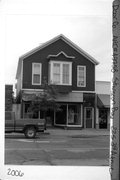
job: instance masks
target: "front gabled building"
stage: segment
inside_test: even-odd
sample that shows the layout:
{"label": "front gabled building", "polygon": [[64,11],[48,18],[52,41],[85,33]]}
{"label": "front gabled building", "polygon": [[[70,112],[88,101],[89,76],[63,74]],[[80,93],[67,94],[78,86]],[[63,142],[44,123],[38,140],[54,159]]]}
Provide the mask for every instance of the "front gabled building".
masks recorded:
{"label": "front gabled building", "polygon": [[[17,99],[19,99],[19,108],[20,114],[21,118],[29,117],[28,111],[27,111],[33,95],[42,91],[42,85],[45,77],[49,85],[50,84],[56,84],[59,94],[56,99],[57,102],[60,103],[62,111],[56,112],[52,111],[48,111],[47,115],[48,121],[47,121],[49,125],[56,126],[83,128],[96,128],[96,107],[97,99],[95,85],[95,68],[98,63],[96,60],[63,35],[60,35],[47,42],[27,53],[19,58],[19,60],[16,77],[17,81],[16,88],[17,95]],[[42,118],[43,113],[41,111],[34,115],[33,114],[34,118]]]}

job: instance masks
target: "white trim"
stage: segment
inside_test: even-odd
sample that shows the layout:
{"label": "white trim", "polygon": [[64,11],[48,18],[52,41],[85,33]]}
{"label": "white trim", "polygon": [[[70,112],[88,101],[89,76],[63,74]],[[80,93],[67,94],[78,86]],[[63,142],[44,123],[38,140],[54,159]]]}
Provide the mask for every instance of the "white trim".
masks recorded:
{"label": "white trim", "polygon": [[[71,91],[74,93],[95,93],[95,91]],[[23,88],[20,90],[23,90],[28,91],[26,90],[31,91],[43,91],[43,89],[27,89]]]}
{"label": "white trim", "polygon": [[72,56],[68,56],[65,52],[61,51],[56,55],[53,55],[51,54],[46,57],[48,58],[53,57],[57,57],[61,54],[62,54],[67,58],[71,58],[72,59],[76,57]]}
{"label": "white trim", "polygon": [[53,124],[56,126],[60,126],[65,127],[63,126],[68,127],[82,127],[82,125],[74,125],[62,124],[55,124],[57,123]]}
{"label": "white trim", "polygon": [[[42,75],[42,64],[40,63],[32,63],[32,85],[41,85],[41,81],[42,77],[41,79]],[[40,72],[39,75],[40,73],[40,83],[34,83],[33,81],[34,69],[34,65],[38,64],[37,65],[39,64],[40,66],[40,70],[39,68]]]}
{"label": "white trim", "polygon": [[[52,60],[48,63],[51,64],[51,71],[49,77],[50,75],[50,79],[51,78],[49,83],[53,83],[54,85],[53,78],[53,65],[54,63],[59,64],[60,64],[60,83],[56,84],[58,85],[62,85],[71,86],[72,84],[72,62],[68,62],[64,61],[66,62],[62,61],[54,61]],[[68,64],[69,66],[69,84],[65,83],[63,83],[63,64]]]}
{"label": "white trim", "polygon": [[68,64],[72,64],[72,62],[70,61],[62,61],[58,60],[60,61],[50,60],[50,63],[55,63]]}
{"label": "white trim", "polygon": [[39,91],[43,91],[43,89],[27,89],[23,88],[20,90],[27,91],[35,91],[33,92]]}
{"label": "white trim", "polygon": [[71,92],[82,93],[95,93],[95,91],[80,91],[74,90]]}
{"label": "white trim", "polygon": [[[77,65],[77,87],[86,87],[86,66]],[[79,79],[78,81],[79,73],[79,67],[85,68],[84,69],[84,85],[78,85]]]}
{"label": "white trim", "polygon": [[65,127],[82,127],[82,125],[68,125]]}

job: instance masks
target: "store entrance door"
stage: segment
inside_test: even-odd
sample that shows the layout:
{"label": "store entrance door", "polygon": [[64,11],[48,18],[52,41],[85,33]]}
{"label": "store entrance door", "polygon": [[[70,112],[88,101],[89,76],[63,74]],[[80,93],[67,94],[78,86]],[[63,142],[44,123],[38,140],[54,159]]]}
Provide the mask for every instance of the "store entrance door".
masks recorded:
{"label": "store entrance door", "polygon": [[94,109],[91,107],[85,107],[84,112],[84,124],[85,128],[94,128]]}

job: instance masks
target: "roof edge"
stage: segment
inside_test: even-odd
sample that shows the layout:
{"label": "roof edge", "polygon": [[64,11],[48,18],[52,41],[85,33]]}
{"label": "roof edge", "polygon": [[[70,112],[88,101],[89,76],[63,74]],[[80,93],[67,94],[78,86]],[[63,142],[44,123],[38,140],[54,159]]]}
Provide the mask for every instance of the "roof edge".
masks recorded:
{"label": "roof edge", "polygon": [[51,39],[48,41],[47,41],[41,45],[35,48],[21,56],[20,55],[20,59],[23,59],[42,49],[51,44],[59,39],[61,39],[65,42],[71,46],[80,53],[87,58],[93,63],[96,65],[100,64],[99,63],[98,61],[82,49],[77,45],[74,43],[72,41],[62,34],[61,34],[57,36],[52,39]]}
{"label": "roof edge", "polygon": [[21,73],[22,60],[27,57],[28,57],[38,51],[53,43],[54,42],[55,42],[59,39],[61,39],[73,48],[78,52],[80,53],[85,57],[90,60],[93,64],[97,65],[100,63],[90,55],[87,53],[77,45],[74,43],[69,39],[62,34],[61,34],[57,36],[52,39],[51,39],[48,41],[47,41],[41,45],[35,48],[19,57],[18,67],[17,68],[16,79],[18,78],[20,71]]}

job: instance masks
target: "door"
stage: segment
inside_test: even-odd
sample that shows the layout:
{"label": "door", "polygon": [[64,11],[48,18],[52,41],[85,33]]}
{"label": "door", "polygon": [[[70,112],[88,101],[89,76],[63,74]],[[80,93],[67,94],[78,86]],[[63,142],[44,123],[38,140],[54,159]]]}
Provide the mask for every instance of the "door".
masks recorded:
{"label": "door", "polygon": [[60,107],[60,111],[56,112],[55,115],[55,125],[66,125],[67,119],[67,105],[61,105]]}
{"label": "door", "polygon": [[84,122],[85,128],[94,128],[94,109],[91,107],[85,107],[85,108],[84,112],[85,110],[84,114]]}

